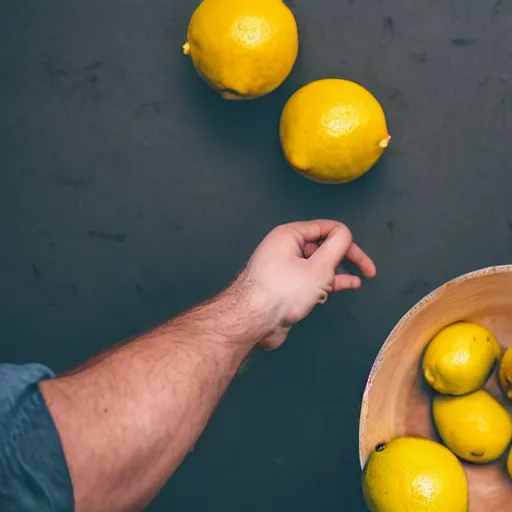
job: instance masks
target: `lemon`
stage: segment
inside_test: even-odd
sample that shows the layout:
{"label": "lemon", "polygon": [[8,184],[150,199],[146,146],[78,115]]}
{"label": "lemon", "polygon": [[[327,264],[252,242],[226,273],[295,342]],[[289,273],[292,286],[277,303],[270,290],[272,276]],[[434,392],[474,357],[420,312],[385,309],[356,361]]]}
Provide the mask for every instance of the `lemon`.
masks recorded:
{"label": "lemon", "polygon": [[402,437],[388,443],[377,446],[371,455],[363,474],[363,492],[365,500],[371,512],[468,512],[468,485],[465,473],[459,460],[444,446],[429,440],[411,437]]}
{"label": "lemon", "polygon": [[340,79],[326,79],[313,82],[296,91],[287,102],[281,115],[280,128],[281,143],[285,157],[293,168],[306,177],[319,182],[328,183],[343,183],[351,181],[366,173],[377,161],[388,145],[390,140],[384,113],[378,101],[363,87],[353,82]]}
{"label": "lemon", "polygon": [[298,30],[294,16],[288,7],[280,0],[203,0],[196,9],[189,23],[187,41],[183,47],[183,53],[192,57],[193,64],[201,76],[227,99],[248,99],[258,97],[273,91],[284,81],[293,68],[298,52]]}
{"label": "lemon", "polygon": [[495,336],[487,329],[472,322],[458,322],[443,329],[430,341],[423,358],[423,370],[425,378],[432,388],[442,394],[459,395],[469,393],[483,386],[488,378],[500,354],[500,348]]}
{"label": "lemon", "polygon": [[509,400],[512,400],[512,348],[510,348],[505,351],[500,363],[499,374],[499,379],[503,390]]}
{"label": "lemon", "polygon": [[512,440],[512,422],[507,412],[500,403],[484,390],[479,390],[473,393],[458,397],[451,397],[438,395],[434,398],[433,407],[433,416],[439,433],[443,441],[448,448],[461,458],[471,462],[480,463],[485,463],[496,459],[502,455]]}
{"label": "lemon", "polygon": [[509,453],[507,461],[507,470],[510,478],[512,479],[512,449]]}

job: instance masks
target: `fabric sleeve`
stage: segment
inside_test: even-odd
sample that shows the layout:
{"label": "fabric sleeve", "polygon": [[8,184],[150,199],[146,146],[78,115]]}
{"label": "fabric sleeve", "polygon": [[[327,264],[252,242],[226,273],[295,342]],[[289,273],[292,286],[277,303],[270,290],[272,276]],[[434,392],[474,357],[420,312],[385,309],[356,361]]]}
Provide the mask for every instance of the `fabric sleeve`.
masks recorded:
{"label": "fabric sleeve", "polygon": [[72,512],[74,508],[72,484],[58,432],[45,402],[39,390],[38,382],[56,376],[47,367],[37,364],[18,365],[0,364],[0,511],[5,512]]}

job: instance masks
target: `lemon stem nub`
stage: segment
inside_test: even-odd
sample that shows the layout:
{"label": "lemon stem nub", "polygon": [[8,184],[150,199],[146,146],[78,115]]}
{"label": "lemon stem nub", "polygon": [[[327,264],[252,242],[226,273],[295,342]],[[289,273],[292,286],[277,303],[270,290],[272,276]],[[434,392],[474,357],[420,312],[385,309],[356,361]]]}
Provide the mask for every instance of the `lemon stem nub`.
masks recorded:
{"label": "lemon stem nub", "polygon": [[389,134],[387,138],[380,141],[379,146],[384,149],[387,148],[391,140],[391,136]]}
{"label": "lemon stem nub", "polygon": [[182,49],[183,55],[189,55],[190,53],[190,45],[188,41],[182,46]]}

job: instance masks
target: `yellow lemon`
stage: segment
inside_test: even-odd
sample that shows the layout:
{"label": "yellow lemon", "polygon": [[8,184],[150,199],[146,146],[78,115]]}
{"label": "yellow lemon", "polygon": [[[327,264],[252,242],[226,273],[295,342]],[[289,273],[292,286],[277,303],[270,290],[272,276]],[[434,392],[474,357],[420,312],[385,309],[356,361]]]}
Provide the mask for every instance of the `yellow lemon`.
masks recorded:
{"label": "yellow lemon", "polygon": [[499,379],[503,390],[509,400],[512,400],[512,348],[510,348],[505,351],[500,363],[499,374]]}
{"label": "yellow lemon", "polygon": [[511,442],[512,436],[512,422],[507,412],[500,403],[484,390],[479,390],[470,394],[457,397],[451,397],[438,395],[434,398],[433,407],[433,415],[439,434],[447,447],[464,460],[477,463],[485,463],[496,459],[502,455]]}
{"label": "yellow lemon", "polygon": [[459,460],[444,446],[429,440],[411,437],[402,437],[388,443],[377,446],[371,455],[363,474],[363,492],[365,500],[371,512],[468,512],[468,485],[465,473]]}
{"label": "yellow lemon", "polygon": [[187,41],[183,47],[184,54],[191,56],[195,67],[201,76],[227,99],[249,99],[264,95],[276,89],[286,78],[292,70],[298,51],[298,30],[294,16],[288,7],[280,0],[203,0],[194,12],[188,28]]}
{"label": "yellow lemon", "polygon": [[297,91],[291,96],[283,110],[280,123],[280,132],[281,142],[285,157],[293,168],[306,177],[319,182],[336,184],[352,181],[367,172],[376,162],[389,144],[390,138],[384,113],[379,103],[370,92],[356,83],[340,79],[325,79],[310,83]]}
{"label": "yellow lemon", "polygon": [[443,329],[430,341],[423,358],[423,371],[425,378],[432,388],[442,394],[459,395],[469,393],[483,386],[491,373],[500,354],[500,348],[495,336],[487,329],[472,322],[458,322]]}
{"label": "yellow lemon", "polygon": [[507,461],[507,470],[510,478],[512,479],[512,449],[509,453]]}

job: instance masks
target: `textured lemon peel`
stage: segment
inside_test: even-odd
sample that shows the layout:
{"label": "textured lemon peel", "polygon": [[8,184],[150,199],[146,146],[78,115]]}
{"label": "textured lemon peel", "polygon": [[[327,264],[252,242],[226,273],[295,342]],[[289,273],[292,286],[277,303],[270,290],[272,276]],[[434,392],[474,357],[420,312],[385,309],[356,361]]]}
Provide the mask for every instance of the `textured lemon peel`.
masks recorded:
{"label": "textured lemon peel", "polygon": [[298,50],[298,33],[296,21],[291,10],[280,0],[204,0],[199,4],[190,20],[187,35],[187,43],[183,47],[183,54],[192,56],[194,66],[203,79],[218,91],[225,99],[232,100],[255,98],[269,93],[281,85],[292,69],[296,59]]}

